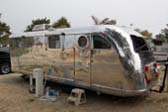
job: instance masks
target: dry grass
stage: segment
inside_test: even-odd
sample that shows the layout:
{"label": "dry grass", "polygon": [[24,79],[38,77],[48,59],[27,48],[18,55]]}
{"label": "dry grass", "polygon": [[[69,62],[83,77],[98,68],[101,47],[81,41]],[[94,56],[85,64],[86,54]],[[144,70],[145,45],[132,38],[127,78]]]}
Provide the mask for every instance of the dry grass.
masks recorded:
{"label": "dry grass", "polygon": [[[68,98],[69,93],[61,92],[61,93],[56,102],[42,101],[41,101],[32,94],[31,95],[28,91],[29,87],[28,82],[27,82],[21,78],[19,74],[11,74],[7,75],[1,75],[0,78],[0,91],[1,89],[0,96],[0,112],[95,112],[93,111],[102,112],[136,112],[167,112],[168,108],[168,97],[167,93],[161,93],[163,94],[156,93],[152,93],[147,96],[136,97],[126,98],[117,97],[110,95],[103,95],[97,96],[95,92],[87,91],[87,103],[83,105],[77,106],[75,106],[71,104],[67,104],[66,102],[67,96]],[[55,84],[56,88],[59,85]]]}

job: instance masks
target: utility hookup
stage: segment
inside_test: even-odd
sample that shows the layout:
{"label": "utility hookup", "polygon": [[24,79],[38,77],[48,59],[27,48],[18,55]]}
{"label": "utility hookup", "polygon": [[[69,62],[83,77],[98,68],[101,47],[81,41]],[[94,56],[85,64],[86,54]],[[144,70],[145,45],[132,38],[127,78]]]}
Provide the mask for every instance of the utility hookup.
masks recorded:
{"label": "utility hookup", "polygon": [[35,79],[35,93],[36,97],[38,97],[43,96],[44,92],[44,88],[43,81],[44,77],[43,70],[40,68],[35,68],[33,71],[33,75],[30,76],[30,91],[34,90],[33,89],[33,79]]}

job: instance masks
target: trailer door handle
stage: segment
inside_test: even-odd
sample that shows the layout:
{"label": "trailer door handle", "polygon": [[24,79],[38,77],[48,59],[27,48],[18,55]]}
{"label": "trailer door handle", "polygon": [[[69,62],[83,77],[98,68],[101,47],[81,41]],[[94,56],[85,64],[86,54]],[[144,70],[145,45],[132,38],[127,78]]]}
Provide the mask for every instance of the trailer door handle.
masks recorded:
{"label": "trailer door handle", "polygon": [[92,64],[94,62],[92,58],[91,61]]}

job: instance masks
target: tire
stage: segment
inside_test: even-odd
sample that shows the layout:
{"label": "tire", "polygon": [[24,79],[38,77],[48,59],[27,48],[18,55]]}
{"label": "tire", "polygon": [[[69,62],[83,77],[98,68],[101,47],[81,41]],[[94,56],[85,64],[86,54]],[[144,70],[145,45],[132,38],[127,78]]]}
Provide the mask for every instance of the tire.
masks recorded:
{"label": "tire", "polygon": [[2,63],[0,66],[0,71],[2,74],[6,74],[10,72],[11,70],[10,64],[6,62],[7,63]]}

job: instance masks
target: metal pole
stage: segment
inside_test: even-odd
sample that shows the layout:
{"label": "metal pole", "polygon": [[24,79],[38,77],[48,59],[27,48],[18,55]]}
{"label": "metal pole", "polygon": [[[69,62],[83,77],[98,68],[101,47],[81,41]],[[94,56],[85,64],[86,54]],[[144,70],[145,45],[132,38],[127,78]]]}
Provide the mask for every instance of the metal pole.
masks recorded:
{"label": "metal pole", "polygon": [[168,88],[168,80],[167,72],[168,66],[168,58],[167,56],[167,61],[166,59],[164,66],[165,64],[165,69],[164,76],[163,80],[162,85],[160,88],[160,92],[159,90],[160,94],[164,89],[165,85],[165,82],[167,82],[166,86],[167,86],[166,88]]}
{"label": "metal pole", "polygon": [[30,89],[31,93],[33,90],[33,76],[31,74],[29,77]]}

